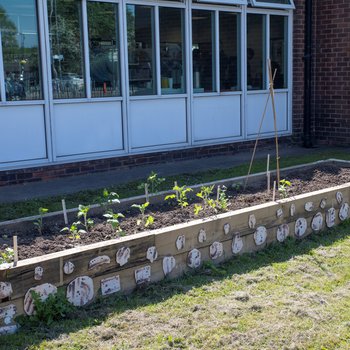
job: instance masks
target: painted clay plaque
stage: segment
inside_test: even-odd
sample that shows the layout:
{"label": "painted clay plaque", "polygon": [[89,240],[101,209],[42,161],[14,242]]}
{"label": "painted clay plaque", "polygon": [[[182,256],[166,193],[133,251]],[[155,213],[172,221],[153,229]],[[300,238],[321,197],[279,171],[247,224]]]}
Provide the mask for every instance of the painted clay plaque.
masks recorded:
{"label": "painted clay plaque", "polygon": [[122,247],[117,251],[116,258],[117,263],[121,266],[124,266],[128,261],[130,257],[130,248],[126,247]]}
{"label": "painted clay plaque", "polygon": [[289,225],[285,224],[281,224],[283,225],[279,225],[277,229],[277,233],[276,235],[277,241],[281,243],[285,241],[285,240],[289,235]]}
{"label": "painted clay plaque", "polygon": [[94,295],[94,290],[93,281],[90,277],[86,276],[80,276],[72,281],[68,286],[66,295],[69,302],[76,306],[83,306],[89,303],[93,299]]}
{"label": "painted clay plaque", "polygon": [[346,220],[349,216],[349,204],[347,203],[343,203],[341,206],[340,210],[339,211],[339,219],[342,221]]}
{"label": "painted clay plaque", "polygon": [[65,263],[63,267],[63,270],[66,275],[68,275],[72,274],[75,268],[74,262],[73,264],[71,261],[69,261]]}
{"label": "painted clay plaque", "polygon": [[12,304],[9,305],[5,307],[1,308],[0,309],[0,320],[3,320],[4,325],[8,325],[12,323],[13,321],[13,319],[16,314],[16,306]]}
{"label": "painted clay plaque", "polygon": [[3,299],[10,298],[13,292],[13,291],[11,283],[7,282],[0,282],[0,300]]}
{"label": "painted clay plaque", "polygon": [[267,231],[265,227],[263,226],[258,226],[254,234],[254,240],[256,244],[257,245],[259,246],[265,243],[266,241],[267,235]]}
{"label": "painted clay plaque", "polygon": [[276,215],[278,219],[279,218],[283,217],[283,210],[284,209],[280,208],[276,211]]}
{"label": "painted clay plaque", "polygon": [[211,259],[215,260],[223,255],[223,244],[220,242],[213,242],[213,243],[210,247],[210,255]]}
{"label": "painted clay plaque", "polygon": [[343,200],[343,195],[342,193],[338,191],[337,193],[336,191],[336,199],[339,204],[341,204]]}
{"label": "painted clay plaque", "polygon": [[292,205],[291,203],[290,211],[290,215],[293,216],[294,216],[296,212],[296,208],[294,202]]}
{"label": "painted clay plaque", "polygon": [[34,279],[38,281],[42,279],[44,271],[44,269],[42,267],[38,266],[35,268],[34,275]]}
{"label": "painted clay plaque", "polygon": [[90,260],[88,267],[89,270],[91,270],[99,267],[105,264],[109,264],[111,261],[109,256],[105,255],[103,256],[99,256]]}
{"label": "painted clay plaque", "polygon": [[229,234],[230,230],[230,225],[231,224],[227,223],[226,224],[225,223],[223,227],[224,233],[225,235]]}
{"label": "painted clay plaque", "polygon": [[16,325],[10,325],[2,327],[0,327],[0,335],[7,335],[16,333],[18,329],[18,325],[14,324]]}
{"label": "painted clay plaque", "polygon": [[185,237],[184,235],[180,235],[179,237],[178,235],[176,242],[176,246],[178,250],[181,250],[185,248]]}
{"label": "painted clay plaque", "polygon": [[187,264],[189,267],[194,269],[199,267],[201,264],[201,253],[199,250],[195,249],[194,249],[190,251],[187,258]]}
{"label": "painted clay plaque", "polygon": [[313,231],[320,231],[322,229],[323,223],[323,218],[322,213],[318,212],[313,218],[311,223],[311,227]]}
{"label": "painted clay plaque", "polygon": [[206,231],[204,229],[200,229],[199,231],[198,238],[198,242],[200,243],[204,243],[206,240]]}
{"label": "painted clay plaque", "polygon": [[108,295],[113,294],[121,290],[120,279],[120,277],[118,276],[114,276],[112,277],[106,278],[101,280],[101,294],[104,296]]}
{"label": "painted clay plaque", "polygon": [[329,229],[335,225],[336,213],[336,212],[335,208],[331,207],[333,208],[328,209],[326,213],[326,224]]}
{"label": "painted clay plaque", "polygon": [[300,218],[296,220],[295,225],[295,236],[300,237],[301,237],[306,233],[307,227],[307,222],[305,218]]}
{"label": "painted clay plaque", "polygon": [[252,214],[249,216],[248,225],[250,229],[254,229],[256,225],[256,218],[254,214]]}
{"label": "painted clay plaque", "polygon": [[325,209],[327,203],[327,199],[325,198],[323,198],[320,203],[319,207],[322,209]]}
{"label": "painted clay plaque", "polygon": [[135,270],[135,278],[136,284],[143,284],[151,281],[151,268],[150,266],[146,266],[139,269]]}
{"label": "painted clay plaque", "polygon": [[29,289],[26,294],[24,298],[24,310],[26,314],[30,316],[34,313],[35,308],[34,303],[31,292],[36,292],[40,297],[41,301],[45,301],[48,297],[49,295],[57,293],[57,289],[54,285],[47,283],[40,285]]}
{"label": "painted clay plaque", "polygon": [[171,271],[175,268],[176,264],[176,261],[174,257],[173,256],[163,257],[163,271],[165,276],[166,276],[171,273]]}
{"label": "painted clay plaque", "polygon": [[146,256],[148,260],[152,263],[157,259],[158,255],[158,253],[155,246],[151,246],[153,247],[149,247],[147,251],[147,255]]}
{"label": "painted clay plaque", "polygon": [[239,233],[236,233],[234,238],[232,242],[232,250],[233,254],[237,254],[242,250],[243,246],[243,241]]}
{"label": "painted clay plaque", "polygon": [[314,203],[312,202],[309,202],[305,203],[305,210],[308,212],[312,212],[314,209]]}

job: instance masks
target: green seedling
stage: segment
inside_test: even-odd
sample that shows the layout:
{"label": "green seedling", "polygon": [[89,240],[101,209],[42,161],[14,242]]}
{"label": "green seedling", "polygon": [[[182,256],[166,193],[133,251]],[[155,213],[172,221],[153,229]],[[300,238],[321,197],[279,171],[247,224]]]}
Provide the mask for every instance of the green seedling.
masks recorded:
{"label": "green seedling", "polygon": [[138,209],[141,214],[141,219],[138,219],[137,221],[137,225],[139,226],[141,225],[146,228],[146,227],[151,226],[154,222],[154,217],[150,215],[146,215],[145,212],[148,206],[149,206],[149,202],[147,202],[143,204],[142,205],[134,204],[130,207]]}
{"label": "green seedling", "polygon": [[80,220],[76,222],[73,222],[71,226],[70,227],[66,227],[61,230],[61,232],[67,232],[71,235],[68,237],[74,241],[80,240],[81,238],[81,234],[85,234],[88,233],[84,230],[78,228],[81,224]]}
{"label": "green seedling", "polygon": [[109,212],[103,215],[106,219],[107,217],[107,223],[109,223],[112,227],[115,232],[115,233],[120,235],[123,234],[123,230],[121,229],[119,219],[125,217],[123,214],[119,213],[113,213],[113,211],[109,211]]}
{"label": "green seedling", "polygon": [[204,208],[210,208],[214,210],[216,210],[216,204],[215,200],[211,199],[210,197],[213,193],[214,185],[210,186],[203,186],[201,187],[201,191],[196,194],[197,197],[201,198],[203,202]]}
{"label": "green seedling", "polygon": [[14,257],[14,250],[12,248],[8,247],[3,250],[5,251],[0,251],[0,265],[3,264],[7,263],[11,263],[13,261]]}
{"label": "green seedling", "polygon": [[109,192],[106,188],[103,190],[102,197],[99,198],[99,202],[100,206],[104,208],[105,211],[107,211],[110,206],[114,204],[118,204],[120,203],[119,196],[116,192]]}
{"label": "green seedling", "polygon": [[169,195],[165,197],[165,200],[174,199],[176,199],[178,204],[182,209],[188,206],[189,205],[187,197],[187,193],[191,192],[193,190],[185,185],[183,186],[174,185],[173,190],[174,191],[177,193]]}
{"label": "green seedling", "polygon": [[203,209],[203,207],[201,205],[197,204],[195,204],[194,209],[194,214],[195,216],[199,215],[200,211],[204,210]]}
{"label": "green seedling", "polygon": [[138,189],[142,190],[145,189],[145,185],[148,185],[148,187],[150,191],[150,193],[157,193],[159,190],[160,185],[165,181],[165,178],[159,178],[157,173],[156,173],[152,171],[150,175],[148,177],[146,181],[146,183],[141,183],[138,187]]}
{"label": "green seedling", "polygon": [[38,211],[40,216],[37,220],[32,223],[36,226],[36,227],[40,235],[42,235],[43,229],[43,217],[48,211],[48,209],[46,208],[40,207]]}
{"label": "green seedling", "polygon": [[218,209],[222,211],[227,211],[228,209],[229,203],[229,199],[226,193],[227,189],[227,187],[223,185],[222,187],[218,186],[217,201],[216,201]]}
{"label": "green seedling", "polygon": [[283,198],[287,198],[288,196],[287,190],[289,186],[290,188],[291,186],[291,182],[285,179],[281,179],[279,184],[278,191],[281,197]]}
{"label": "green seedling", "polygon": [[93,226],[94,222],[91,218],[88,218],[88,215],[90,208],[89,206],[79,205],[78,209],[79,209],[78,213],[77,215],[78,219],[83,218],[83,222],[80,223],[84,226],[86,232],[89,232],[90,228]]}

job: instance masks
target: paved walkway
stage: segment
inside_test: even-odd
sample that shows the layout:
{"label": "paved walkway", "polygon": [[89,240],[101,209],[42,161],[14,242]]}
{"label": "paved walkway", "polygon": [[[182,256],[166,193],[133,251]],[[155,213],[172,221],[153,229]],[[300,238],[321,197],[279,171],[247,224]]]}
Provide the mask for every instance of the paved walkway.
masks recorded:
{"label": "paved walkway", "polygon": [[[52,196],[67,194],[89,189],[97,189],[138,180],[143,179],[152,171],[157,172],[159,176],[166,176],[189,173],[194,173],[207,170],[228,168],[250,162],[252,151],[246,152],[247,151],[228,156],[217,156],[192,160],[183,160],[151,165],[139,166],[129,169],[123,169],[106,172],[55,179],[46,181],[19,185],[15,185],[8,187],[0,187],[0,202],[5,203]],[[297,156],[311,151],[301,147],[291,147],[285,146],[280,148],[280,157]],[[261,151],[257,151],[255,159],[261,159],[266,158],[269,152],[272,157],[275,153],[274,149],[265,149]]]}

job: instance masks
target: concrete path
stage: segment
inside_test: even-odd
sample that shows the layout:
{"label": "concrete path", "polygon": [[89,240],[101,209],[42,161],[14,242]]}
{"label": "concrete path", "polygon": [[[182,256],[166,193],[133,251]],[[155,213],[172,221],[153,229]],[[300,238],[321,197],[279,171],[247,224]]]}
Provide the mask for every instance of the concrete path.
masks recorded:
{"label": "concrete path", "polygon": [[[145,177],[152,171],[157,172],[159,176],[166,176],[189,173],[194,173],[207,170],[228,168],[250,162],[252,151],[246,152],[247,151],[228,156],[217,156],[192,160],[175,161],[151,165],[140,166],[105,172],[56,179],[40,182],[30,183],[5,187],[0,187],[0,203],[6,203],[66,194],[91,189],[98,189],[110,186],[147,178]],[[301,147],[291,147],[285,146],[280,148],[280,157],[285,157],[303,155],[307,152],[311,151]],[[275,153],[274,149],[265,149],[256,153],[255,159],[261,159],[266,158],[269,152],[272,157]]]}

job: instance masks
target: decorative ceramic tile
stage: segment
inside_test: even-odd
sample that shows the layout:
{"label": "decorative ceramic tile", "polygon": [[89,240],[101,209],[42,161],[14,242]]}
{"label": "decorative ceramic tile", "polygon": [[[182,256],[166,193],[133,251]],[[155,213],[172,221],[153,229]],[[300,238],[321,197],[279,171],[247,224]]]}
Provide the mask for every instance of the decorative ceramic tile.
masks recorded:
{"label": "decorative ceramic tile", "polygon": [[236,233],[234,238],[232,242],[232,250],[233,254],[237,254],[242,250],[243,246],[243,241],[239,233]]}
{"label": "decorative ceramic tile", "polygon": [[110,264],[111,261],[109,256],[105,255],[103,256],[99,256],[91,260],[90,261],[88,267],[89,270],[91,270],[99,267],[105,264]]}
{"label": "decorative ceramic tile", "polygon": [[124,266],[128,261],[130,257],[130,248],[126,247],[121,247],[117,252],[116,257],[116,261],[120,266]]}
{"label": "decorative ceramic tile", "polygon": [[38,281],[42,279],[43,277],[44,269],[42,267],[38,266],[35,268],[34,275],[34,279]]}
{"label": "decorative ceramic tile", "polygon": [[86,276],[80,276],[72,281],[68,286],[66,295],[69,302],[76,306],[83,306],[89,303],[93,299],[94,295],[94,288],[93,281],[90,277]]}
{"label": "decorative ceramic tile", "polygon": [[284,242],[285,240],[289,235],[289,225],[287,224],[283,224],[278,226],[276,236],[278,242]]}
{"label": "decorative ceramic tile", "polygon": [[198,238],[198,242],[200,243],[204,243],[206,240],[206,233],[205,228],[204,230],[203,228],[199,230]]}
{"label": "decorative ceramic tile", "polygon": [[335,225],[336,216],[336,212],[335,208],[331,207],[333,208],[328,209],[326,213],[326,224],[329,229]]}
{"label": "decorative ceramic tile", "polygon": [[224,224],[223,228],[225,235],[229,234],[230,230],[230,225],[231,224],[228,223]]}
{"label": "decorative ceramic tile", "polygon": [[325,198],[323,198],[320,203],[319,207],[322,209],[326,209],[325,208],[327,204],[327,199]]}
{"label": "decorative ceramic tile", "polygon": [[343,195],[342,193],[338,191],[337,193],[336,191],[336,199],[339,204],[341,204],[343,200]]}
{"label": "decorative ceramic tile", "polygon": [[313,231],[320,231],[322,229],[323,223],[323,217],[322,213],[318,212],[313,218],[311,223],[311,227]]}
{"label": "decorative ceramic tile", "polygon": [[63,267],[63,270],[66,275],[72,274],[75,268],[75,267],[74,263],[73,263],[69,261],[65,263]]}
{"label": "decorative ceramic tile", "polygon": [[29,316],[33,314],[35,309],[34,302],[32,296],[32,292],[36,292],[39,296],[41,301],[45,301],[47,299],[49,295],[57,293],[57,289],[54,285],[47,283],[40,285],[29,289],[25,295],[24,300],[24,309],[25,313]]}
{"label": "decorative ceramic tile", "polygon": [[150,266],[146,266],[135,270],[135,280],[137,285],[142,284],[150,282],[151,278],[151,268]]}
{"label": "decorative ceramic tile", "polygon": [[118,276],[115,276],[107,278],[101,280],[101,294],[104,296],[116,293],[121,290],[120,279],[120,277]]}
{"label": "decorative ceramic tile", "polygon": [[174,257],[173,256],[163,257],[163,271],[165,276],[166,276],[171,273],[171,271],[175,268],[176,264],[176,261]]}
{"label": "decorative ceramic tile", "polygon": [[192,268],[198,268],[201,264],[201,253],[199,250],[195,249],[194,249],[189,252],[187,260],[187,265]]}
{"label": "decorative ceramic tile", "polygon": [[305,210],[308,212],[312,212],[314,209],[314,203],[312,202],[309,202],[305,203]]}
{"label": "decorative ceramic tile", "polygon": [[11,297],[13,291],[11,283],[7,282],[0,282],[0,302],[1,300],[1,299],[5,299]]}
{"label": "decorative ceramic tile", "polygon": [[2,308],[0,308],[0,320],[3,320],[4,325],[8,325],[12,323],[17,310],[15,305],[13,303]]}
{"label": "decorative ceramic tile", "polygon": [[267,238],[267,231],[265,227],[263,226],[258,226],[254,234],[254,240],[256,244],[257,245],[259,246],[265,243]]}
{"label": "decorative ceramic tile", "polygon": [[251,214],[250,216],[249,214],[248,225],[250,229],[254,229],[256,225],[256,218],[254,214]]}
{"label": "decorative ceramic tile", "polygon": [[306,233],[307,227],[307,222],[305,218],[300,218],[296,220],[295,225],[295,236],[300,237],[301,237]]}
{"label": "decorative ceramic tile", "polygon": [[211,259],[215,260],[216,259],[222,256],[224,251],[223,250],[223,244],[220,242],[213,242],[209,249],[210,251],[210,255]]}
{"label": "decorative ceramic tile", "polygon": [[177,237],[176,244],[176,248],[179,250],[181,250],[185,248],[185,236],[183,235],[181,235]]}
{"label": "decorative ceramic tile", "polygon": [[146,257],[152,264],[158,257],[158,253],[155,246],[151,246],[153,247],[149,247],[147,251]]}
{"label": "decorative ceramic tile", "polygon": [[345,203],[342,204],[340,209],[339,212],[339,219],[342,221],[346,220],[349,216],[349,204],[345,202]]}
{"label": "decorative ceramic tile", "polygon": [[290,215],[293,217],[294,216],[296,212],[296,208],[294,202],[292,205],[291,203],[290,211]]}
{"label": "decorative ceramic tile", "polygon": [[283,217],[283,210],[284,209],[280,208],[276,211],[276,215],[278,219],[279,218]]}

